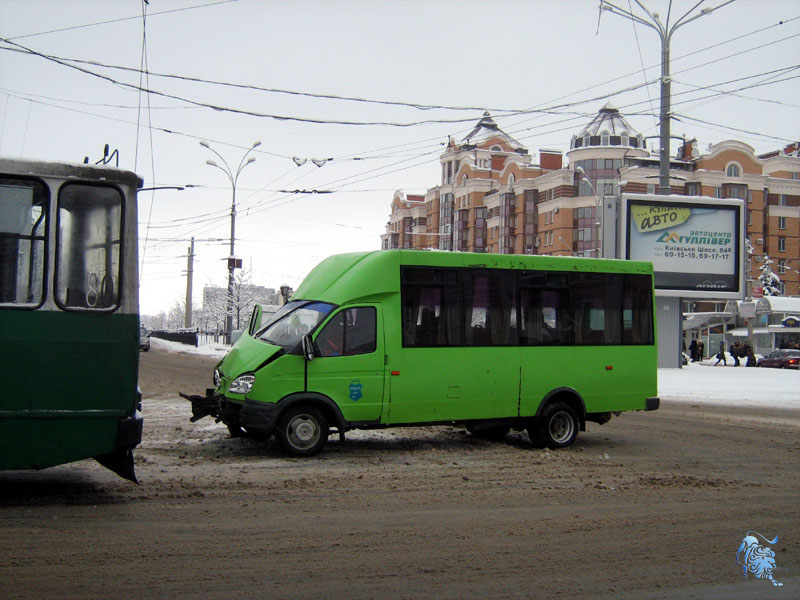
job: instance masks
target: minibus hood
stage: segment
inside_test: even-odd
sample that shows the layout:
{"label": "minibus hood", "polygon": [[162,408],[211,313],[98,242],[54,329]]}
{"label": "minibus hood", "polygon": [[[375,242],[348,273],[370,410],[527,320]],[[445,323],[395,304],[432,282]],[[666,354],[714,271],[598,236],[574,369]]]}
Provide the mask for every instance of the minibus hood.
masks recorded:
{"label": "minibus hood", "polygon": [[221,362],[220,369],[226,377],[235,378],[245,373],[254,371],[277,354],[285,352],[283,348],[253,338],[248,335],[243,334]]}

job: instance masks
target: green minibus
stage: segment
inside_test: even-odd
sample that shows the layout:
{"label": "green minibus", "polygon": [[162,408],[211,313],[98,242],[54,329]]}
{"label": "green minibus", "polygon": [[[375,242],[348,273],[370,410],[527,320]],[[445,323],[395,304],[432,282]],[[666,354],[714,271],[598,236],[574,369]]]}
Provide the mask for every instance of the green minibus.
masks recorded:
{"label": "green minibus", "polygon": [[652,264],[644,262],[578,258],[399,250],[334,255],[315,267],[286,304],[264,324],[256,305],[249,326],[214,371],[214,387],[203,396],[185,396],[192,401],[193,421],[210,414],[225,423],[232,434],[263,438],[274,434],[283,449],[292,456],[309,456],[321,451],[332,431],[343,437],[347,430],[400,426],[449,424],[466,427],[474,435],[498,438],[512,430],[526,430],[533,444],[555,448],[570,446],[589,421],[603,424],[620,411],[658,409]]}

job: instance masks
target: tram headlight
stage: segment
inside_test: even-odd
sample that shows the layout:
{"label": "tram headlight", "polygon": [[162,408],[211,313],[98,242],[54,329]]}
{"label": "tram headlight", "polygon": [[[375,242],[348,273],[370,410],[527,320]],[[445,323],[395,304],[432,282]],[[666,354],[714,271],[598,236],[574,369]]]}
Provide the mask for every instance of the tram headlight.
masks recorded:
{"label": "tram headlight", "polygon": [[253,386],[255,380],[255,376],[251,374],[244,374],[235,379],[230,385],[228,391],[232,393],[243,394],[249,393]]}
{"label": "tram headlight", "polygon": [[219,369],[214,369],[213,376],[213,381],[215,388],[219,388],[221,384],[222,381],[221,376]]}

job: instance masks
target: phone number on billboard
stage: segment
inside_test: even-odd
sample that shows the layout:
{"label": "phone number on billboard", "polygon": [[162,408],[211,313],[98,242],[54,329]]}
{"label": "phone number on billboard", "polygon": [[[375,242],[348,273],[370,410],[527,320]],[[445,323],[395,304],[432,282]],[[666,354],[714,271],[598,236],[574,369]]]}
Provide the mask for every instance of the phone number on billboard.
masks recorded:
{"label": "phone number on billboard", "polygon": [[730,254],[714,253],[701,253],[689,251],[665,251],[662,255],[666,258],[679,258],[698,259],[703,260],[707,259],[716,260],[727,260],[730,258]]}

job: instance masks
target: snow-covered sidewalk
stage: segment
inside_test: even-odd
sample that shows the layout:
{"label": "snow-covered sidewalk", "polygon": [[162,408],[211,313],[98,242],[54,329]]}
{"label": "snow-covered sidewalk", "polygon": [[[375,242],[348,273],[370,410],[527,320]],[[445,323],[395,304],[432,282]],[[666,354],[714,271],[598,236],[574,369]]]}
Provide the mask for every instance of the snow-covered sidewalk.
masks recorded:
{"label": "snow-covered sidewalk", "polygon": [[728,367],[723,365],[713,366],[717,359],[713,358],[703,363],[692,363],[680,369],[658,369],[658,390],[661,400],[709,404],[800,409],[800,371],[766,368],[733,367],[730,359]]}

